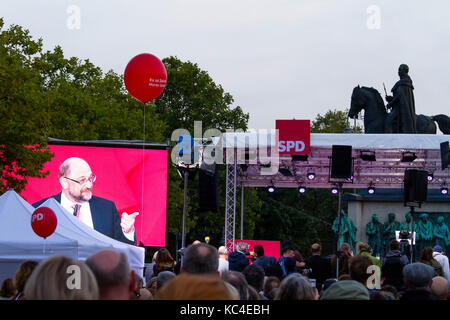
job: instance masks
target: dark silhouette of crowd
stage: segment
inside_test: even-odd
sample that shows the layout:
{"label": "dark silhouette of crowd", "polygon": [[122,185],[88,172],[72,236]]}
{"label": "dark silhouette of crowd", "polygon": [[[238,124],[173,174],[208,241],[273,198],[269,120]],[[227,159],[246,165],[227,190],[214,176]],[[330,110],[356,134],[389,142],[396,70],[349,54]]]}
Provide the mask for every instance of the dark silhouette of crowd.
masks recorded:
{"label": "dark silhouette of crowd", "polygon": [[[311,245],[309,258],[304,259],[301,253],[288,241],[282,243],[280,259],[265,255],[263,246],[255,244],[253,252],[248,252],[249,245],[243,241],[237,244],[236,251],[228,253],[225,247],[216,248],[208,244],[197,241],[184,249],[181,259],[175,260],[167,248],[160,248],[153,256],[152,263],[147,265],[142,278],[129,266],[127,254],[111,249],[104,249],[97,252],[83,262],[60,255],[53,256],[43,261],[24,261],[18,268],[14,278],[4,279],[0,291],[0,299],[7,300],[184,300],[413,300],[447,300],[449,296],[448,259],[440,247],[427,247],[422,251],[419,262],[411,263],[400,253],[400,244],[392,239],[389,251],[381,261],[371,255],[371,247],[359,241],[354,254],[345,242],[333,256],[323,257],[321,245],[317,243]],[[223,264],[220,259],[229,262]],[[440,254],[438,262],[435,257]]]}

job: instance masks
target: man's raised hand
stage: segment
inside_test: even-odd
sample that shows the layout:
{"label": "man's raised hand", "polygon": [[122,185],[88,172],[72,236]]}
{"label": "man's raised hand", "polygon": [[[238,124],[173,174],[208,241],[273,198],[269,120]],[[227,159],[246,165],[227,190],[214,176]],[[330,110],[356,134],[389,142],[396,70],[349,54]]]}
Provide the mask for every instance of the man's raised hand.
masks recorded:
{"label": "man's raised hand", "polygon": [[140,212],[135,212],[129,215],[125,212],[123,212],[121,219],[121,226],[124,233],[129,233],[134,230],[134,223],[137,215],[138,217],[139,213]]}

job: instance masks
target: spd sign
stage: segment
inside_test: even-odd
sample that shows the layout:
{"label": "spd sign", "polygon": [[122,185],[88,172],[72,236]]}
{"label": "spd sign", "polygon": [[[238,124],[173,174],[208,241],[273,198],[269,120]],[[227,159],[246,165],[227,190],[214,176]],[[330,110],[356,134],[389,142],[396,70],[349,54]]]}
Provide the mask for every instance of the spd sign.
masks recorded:
{"label": "spd sign", "polygon": [[310,153],[310,120],[276,120],[276,127],[279,131],[278,144],[278,150],[280,155],[285,154],[304,155]]}

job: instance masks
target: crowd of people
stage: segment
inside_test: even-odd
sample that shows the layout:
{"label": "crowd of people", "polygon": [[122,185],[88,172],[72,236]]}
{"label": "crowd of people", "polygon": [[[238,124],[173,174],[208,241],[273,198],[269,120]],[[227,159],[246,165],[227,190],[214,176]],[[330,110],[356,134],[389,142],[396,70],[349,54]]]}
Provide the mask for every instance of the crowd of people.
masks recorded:
{"label": "crowd of people", "polygon": [[53,256],[43,261],[24,261],[18,268],[14,279],[3,280],[0,293],[1,299],[20,300],[217,300],[447,300],[449,296],[449,261],[439,246],[424,248],[418,262],[412,263],[401,254],[399,241],[391,240],[389,251],[382,261],[372,256],[370,246],[359,241],[354,254],[347,243],[343,243],[338,251],[330,257],[323,257],[320,244],[312,244],[310,251],[310,257],[306,259],[288,242],[282,245],[280,259],[265,255],[262,245],[255,245],[252,253],[248,252],[249,245],[243,241],[237,244],[237,250],[229,253],[225,247],[216,247],[197,241],[185,248],[177,262],[166,248],[161,248],[153,255],[152,264],[147,264],[142,279],[130,267],[126,254],[112,249],[102,249],[83,262],[60,255]]}

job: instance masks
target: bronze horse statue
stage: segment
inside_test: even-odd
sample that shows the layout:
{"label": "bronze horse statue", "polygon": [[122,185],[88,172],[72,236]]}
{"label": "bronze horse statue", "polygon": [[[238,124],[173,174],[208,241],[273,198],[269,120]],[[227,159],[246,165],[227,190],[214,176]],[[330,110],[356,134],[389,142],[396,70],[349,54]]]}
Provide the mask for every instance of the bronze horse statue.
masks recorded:
{"label": "bronze horse statue", "polygon": [[[364,121],[365,133],[385,133],[385,119],[388,114],[383,100],[379,92],[375,88],[361,87],[359,85],[353,89],[351,100],[351,106],[348,115],[349,118],[355,118],[364,108]],[[450,118],[442,114],[432,116],[416,115],[416,123],[417,133],[428,134],[436,134],[437,130],[435,122],[438,124],[440,130],[445,134],[450,134]]]}

